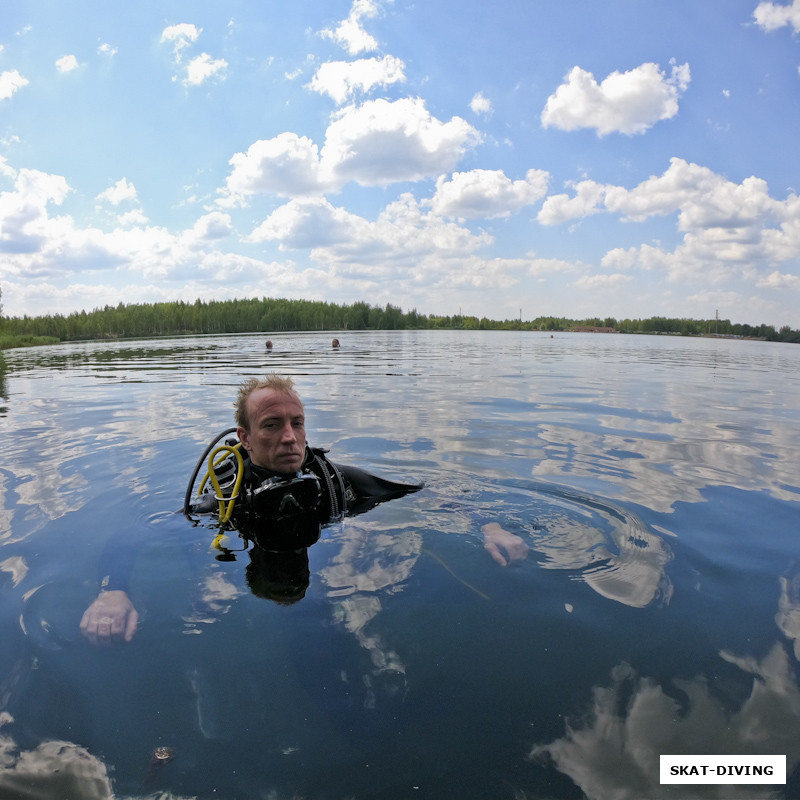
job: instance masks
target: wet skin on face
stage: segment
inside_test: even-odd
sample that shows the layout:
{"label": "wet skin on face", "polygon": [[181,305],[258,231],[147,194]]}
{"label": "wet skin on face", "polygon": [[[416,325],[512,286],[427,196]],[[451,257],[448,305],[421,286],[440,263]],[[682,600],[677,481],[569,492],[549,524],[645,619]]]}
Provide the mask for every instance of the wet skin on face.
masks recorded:
{"label": "wet skin on face", "polygon": [[238,426],[237,433],[253,464],[281,473],[287,474],[298,472],[305,457],[305,421],[303,405],[295,393],[265,388],[256,390],[246,399],[249,422],[248,428]]}

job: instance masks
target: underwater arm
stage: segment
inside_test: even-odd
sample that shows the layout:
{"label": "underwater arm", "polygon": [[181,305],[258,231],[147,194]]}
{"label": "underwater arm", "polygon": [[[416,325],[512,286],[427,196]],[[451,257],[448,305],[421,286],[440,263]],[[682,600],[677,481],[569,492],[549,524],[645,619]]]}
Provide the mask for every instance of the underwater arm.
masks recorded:
{"label": "underwater arm", "polygon": [[138,626],[138,613],[124,590],[101,591],[101,592],[83,615],[80,625],[81,632],[93,645],[106,646],[115,641],[131,642]]}
{"label": "underwater arm", "polygon": [[[383,501],[423,489],[423,484],[404,484],[394,483],[349,466],[338,465],[338,469],[342,472],[361,498],[360,504],[350,509],[350,513],[359,513]],[[504,529],[496,522],[483,524],[481,528],[484,539],[484,546],[494,560],[503,567],[524,559],[528,556],[529,547],[521,537]]]}
{"label": "underwater arm", "polygon": [[488,523],[481,527],[484,538],[484,546],[494,560],[502,566],[507,566],[511,563],[526,559],[528,552],[528,546],[521,537],[504,529],[497,523]]}
{"label": "underwater arm", "polygon": [[80,625],[81,632],[93,645],[106,646],[115,641],[131,642],[138,626],[138,614],[129,597],[129,582],[134,563],[137,547],[140,542],[135,532],[123,529],[115,533],[106,544],[99,562],[100,592],[84,613]]}

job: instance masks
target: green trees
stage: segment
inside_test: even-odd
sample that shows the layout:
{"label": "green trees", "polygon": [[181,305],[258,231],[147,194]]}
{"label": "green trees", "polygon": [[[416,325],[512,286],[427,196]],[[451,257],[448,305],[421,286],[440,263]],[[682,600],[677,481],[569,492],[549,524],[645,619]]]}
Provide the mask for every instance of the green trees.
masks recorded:
{"label": "green trees", "polygon": [[770,340],[789,340],[775,332],[775,327],[763,324],[756,326],[745,324],[732,324],[728,319],[717,319],[697,320],[682,318],[653,317],[646,319],[627,319],[616,322],[616,329],[625,333],[652,333],[690,336],[707,335],[732,336],[746,338],[762,338]]}
{"label": "green trees", "polygon": [[788,326],[782,326],[778,334],[777,340],[795,343],[800,343],[800,330],[793,330]]}
{"label": "green trees", "polygon": [[402,329],[428,327],[428,318],[415,310],[405,313],[398,306],[372,307],[362,300],[347,306],[320,301],[292,300],[280,298],[251,298],[208,302],[198,299],[190,304],[180,301],[149,304],[107,305],[89,312],[83,311],[64,316],[60,314],[15,318],[7,321],[7,332],[17,335],[41,335],[54,336],[64,341],[81,339],[161,336],[165,335],[320,330]]}
{"label": "green trees", "polygon": [[712,335],[764,338],[775,341],[800,342],[800,332],[785,326],[778,331],[767,325],[732,324],[729,320],[716,319],[700,320],[660,317],[637,319],[594,318],[582,320],[544,316],[529,320],[518,318],[499,320],[461,314],[444,316],[419,314],[416,309],[406,312],[396,305],[372,306],[363,301],[342,305],[327,302],[265,297],[214,301],[195,300],[192,304],[181,301],[141,304],[107,305],[89,312],[81,311],[67,315],[57,314],[29,317],[0,318],[1,331],[8,336],[48,336],[64,341],[99,338],[138,338],[169,335],[326,330],[394,330],[422,328],[542,331],[568,331],[579,326],[612,328],[622,333],[668,334],[689,336]]}

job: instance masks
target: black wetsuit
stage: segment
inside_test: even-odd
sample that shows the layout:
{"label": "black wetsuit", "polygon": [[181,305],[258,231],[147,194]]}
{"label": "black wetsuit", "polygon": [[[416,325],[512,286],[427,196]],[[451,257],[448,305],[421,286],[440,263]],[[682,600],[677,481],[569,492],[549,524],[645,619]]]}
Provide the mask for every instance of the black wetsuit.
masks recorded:
{"label": "black wetsuit", "polygon": [[[320,490],[319,502],[312,508],[300,509],[295,514],[283,514],[279,520],[258,514],[252,499],[254,491],[267,479],[288,477],[252,464],[247,453],[243,453],[243,491],[235,505],[231,525],[262,551],[291,552],[310,546],[318,540],[322,525],[349,516],[362,513],[382,502],[420,490],[423,485],[398,483],[381,478],[354,467],[334,464],[327,459],[324,450],[306,447],[306,454],[300,473],[316,475]],[[108,541],[101,556],[99,566],[100,588],[105,590],[120,589],[128,592],[130,577],[137,552],[141,544],[140,534],[121,527]],[[209,490],[190,506],[191,513],[205,515],[218,511],[214,490]]]}
{"label": "black wetsuit", "polygon": [[422,489],[421,484],[408,484],[395,482],[373,475],[355,467],[335,464],[326,458],[325,450],[306,447],[306,455],[299,475],[315,475],[320,491],[319,502],[308,508],[299,507],[277,518],[269,513],[259,513],[256,491],[266,481],[288,477],[253,464],[248,455],[244,456],[244,502],[236,504],[233,516],[233,524],[242,535],[266,550],[282,551],[311,546],[319,538],[321,526],[348,516],[363,513],[380,503]]}

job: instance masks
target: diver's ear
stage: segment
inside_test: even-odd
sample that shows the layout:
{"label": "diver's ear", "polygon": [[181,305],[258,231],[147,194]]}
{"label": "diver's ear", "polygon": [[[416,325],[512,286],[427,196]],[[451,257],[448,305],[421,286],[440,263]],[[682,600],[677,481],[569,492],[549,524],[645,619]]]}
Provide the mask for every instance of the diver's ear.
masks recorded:
{"label": "diver's ear", "polygon": [[248,432],[244,427],[240,426],[237,429],[237,435],[244,448],[249,452],[251,448],[249,441],[249,437]]}

